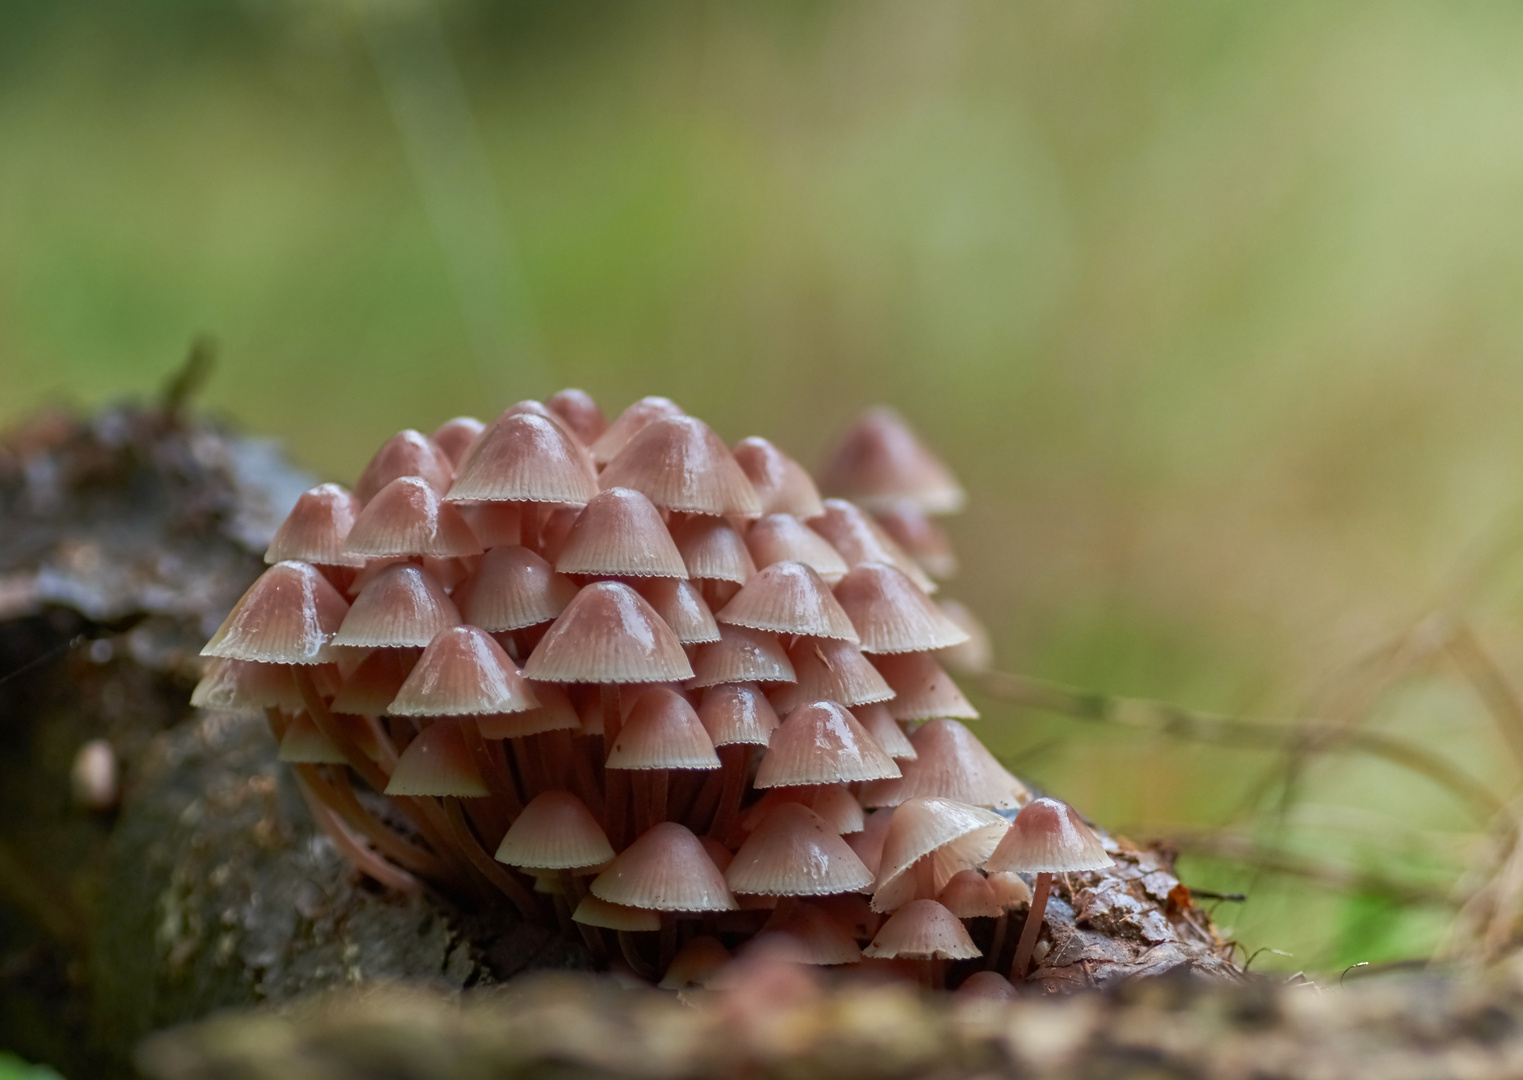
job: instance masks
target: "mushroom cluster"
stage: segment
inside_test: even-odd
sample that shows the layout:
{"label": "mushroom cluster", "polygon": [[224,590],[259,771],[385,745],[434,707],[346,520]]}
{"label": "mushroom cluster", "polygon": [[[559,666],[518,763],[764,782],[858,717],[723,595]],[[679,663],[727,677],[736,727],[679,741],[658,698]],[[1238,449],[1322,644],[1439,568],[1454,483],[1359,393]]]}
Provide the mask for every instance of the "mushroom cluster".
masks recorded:
{"label": "mushroom cluster", "polygon": [[[609,425],[589,395],[574,390],[513,406],[490,424],[458,417],[429,436],[408,429],[387,440],[350,490],[326,483],[303,495],[269,546],[267,569],[204,648],[210,660],[192,702],[206,708],[262,710],[319,824],[358,869],[389,888],[435,890],[483,906],[505,897],[523,917],[581,937],[595,958],[669,987],[703,983],[740,947],[754,940],[801,964],[891,966],[940,986],[957,960],[1023,977],[1035,946],[1051,874],[1109,865],[1100,843],[1067,805],[1031,796],[962,723],[978,715],[946,671],[986,665],[988,640],[964,608],[931,596],[957,566],[937,518],[963,505],[959,484],[892,411],[871,410],[849,429],[821,473],[826,499],[803,467],[764,438],[746,438],[731,449],[706,425],[662,397],[639,400]],[[1006,918],[1029,904],[1025,930],[1012,948]]]}

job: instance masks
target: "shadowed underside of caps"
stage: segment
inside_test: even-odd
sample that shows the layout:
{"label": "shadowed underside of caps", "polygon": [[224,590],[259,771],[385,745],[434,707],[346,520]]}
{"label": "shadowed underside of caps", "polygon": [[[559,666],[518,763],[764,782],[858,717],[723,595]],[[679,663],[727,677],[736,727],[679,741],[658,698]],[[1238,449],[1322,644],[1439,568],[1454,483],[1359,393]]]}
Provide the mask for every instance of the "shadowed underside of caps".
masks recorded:
{"label": "shadowed underside of caps", "polygon": [[516,630],[553,620],[563,612],[577,592],[576,583],[555,572],[548,562],[529,549],[519,546],[493,548],[483,556],[475,571],[456,590],[454,597],[464,618],[472,624],[492,632]]}
{"label": "shadowed underside of caps", "polygon": [[455,626],[442,631],[429,644],[387,710],[393,715],[426,716],[451,716],[514,713],[537,708],[540,702],[504,650],[484,630],[473,626]]}
{"label": "shadowed underside of caps", "polygon": [[913,499],[925,512],[936,514],[954,513],[962,508],[966,496],[948,468],[924,446],[897,412],[884,406],[865,411],[842,435],[821,473],[823,488],[829,493],[847,498],[871,509],[903,499]]}
{"label": "shadowed underside of caps", "polygon": [[720,872],[696,836],[682,825],[664,821],[644,833],[615,858],[614,862],[591,883],[591,893],[604,901],[654,911],[686,911],[695,912],[736,910],[737,905]]}
{"label": "shadowed underside of caps", "polygon": [[1005,837],[983,865],[994,871],[1037,873],[1061,873],[1101,869],[1112,865],[1113,861],[1106,853],[1100,840],[1068,804],[1052,798],[1037,798],[1027,803],[1017,815]]}
{"label": "shadowed underside of caps", "polygon": [[715,684],[704,691],[697,715],[715,747],[738,744],[766,746],[779,721],[774,709],[754,682]]}
{"label": "shadowed underside of caps", "polygon": [[583,897],[572,915],[572,920],[583,925],[624,932],[654,932],[661,928],[660,916],[653,911],[607,902],[590,893]]}
{"label": "shadowed underside of caps", "polygon": [[977,719],[979,714],[953,680],[931,655],[924,653],[879,654],[870,660],[896,695],[886,705],[894,719],[908,721],[938,718]]}
{"label": "shadowed underside of caps", "polygon": [[582,725],[574,707],[564,692],[553,684],[541,683],[533,687],[533,692],[540,703],[538,707],[521,712],[484,715],[477,717],[476,722],[484,738],[493,739],[519,738],[551,731],[579,731]]}
{"label": "shadowed underside of caps", "polygon": [[460,726],[464,721],[452,718],[443,718],[425,726],[400,755],[385,790],[388,795],[450,796],[466,798],[487,796],[489,791],[465,743]]}
{"label": "shadowed underside of caps", "polygon": [[834,784],[896,777],[900,770],[845,708],[833,702],[821,701],[796,707],[773,733],[754,782],[756,788],[781,786]]}
{"label": "shadowed underside of caps", "polygon": [[964,725],[954,720],[942,718],[929,721],[909,737],[918,757],[903,763],[901,779],[872,784],[863,789],[860,796],[864,806],[896,806],[908,799],[918,797],[945,798],[975,806],[998,809],[1015,809],[1028,796],[1024,786],[1001,765]]}
{"label": "shadowed underside of caps", "polygon": [[306,563],[285,561],[268,568],[241,598],[202,651],[203,656],[270,663],[308,665],[326,662],[330,659],[328,645],[345,618],[350,607],[318,570]]}
{"label": "shadowed underside of caps", "polygon": [[640,583],[636,589],[671,629],[683,645],[713,643],[720,640],[719,629],[708,606],[695,585],[683,578],[652,578]]}
{"label": "shadowed underside of caps", "polygon": [[602,488],[627,487],[643,492],[656,507],[666,510],[715,516],[758,517],[762,510],[752,485],[723,442],[704,422],[685,415],[652,420],[607,465],[600,478]]}
{"label": "shadowed underside of caps", "polygon": [[522,542],[523,530],[523,514],[527,504],[514,503],[462,502],[445,504],[456,507],[482,549],[517,545]]}
{"label": "shadowed underside of caps", "polygon": [[917,752],[906,734],[893,717],[888,706],[882,703],[871,703],[852,707],[851,712],[893,760],[912,760],[917,757]]}
{"label": "shadowed underside of caps", "polygon": [[721,626],[719,642],[700,645],[695,651],[693,666],[696,673],[688,688],[696,689],[728,682],[748,682],[771,683],[795,681],[795,673],[781,642],[776,634],[735,626]]}
{"label": "shadowed underside of caps", "polygon": [[888,700],[894,692],[856,646],[849,642],[826,639],[799,638],[788,652],[796,677],[796,683],[774,687],[768,696],[778,712],[783,715],[802,704],[818,700],[829,700],[848,707]]}
{"label": "shadowed underside of caps", "polygon": [[274,535],[265,554],[265,562],[269,564],[291,560],[322,566],[360,567],[364,565],[365,557],[349,553],[345,547],[347,538],[362,509],[361,500],[340,485],[327,482],[303,493]]}
{"label": "shadowed underside of caps", "polygon": [[383,715],[409,675],[419,655],[416,648],[385,648],[371,650],[349,671],[336,691],[330,705],[332,712],[374,716]]}
{"label": "shadowed underside of caps", "polygon": [[969,636],[939,610],[932,600],[898,569],[883,563],[861,563],[852,568],[834,587],[834,594],[856,628],[864,653],[893,654],[935,650],[964,643]]}
{"label": "shadowed underside of caps", "polygon": [[512,866],[551,869],[586,869],[603,865],[614,858],[615,853],[597,820],[583,802],[572,793],[559,789],[544,791],[531,800],[505,834],[496,852],[496,860]]}
{"label": "shadowed underside of caps", "polygon": [[440,448],[417,430],[406,429],[391,437],[368,462],[355,486],[355,493],[362,502],[367,503],[388,483],[402,476],[419,476],[441,493],[449,487],[454,466]]}
{"label": "shadowed underside of caps", "polygon": [[[202,677],[193,689],[190,702],[193,707],[225,711],[258,710],[273,707],[295,710],[305,708],[289,665],[214,658],[207,663]],[[311,674],[320,693],[331,694],[339,682],[338,669],[332,665],[319,665],[312,668]]]}
{"label": "shadowed underside of caps", "polygon": [[755,941],[768,950],[768,954],[784,961],[817,966],[831,966],[857,963],[863,956],[849,929],[817,903],[801,902],[780,909],[764,926]]}
{"label": "shadowed underside of caps", "polygon": [[606,490],[591,499],[573,524],[556,559],[556,569],[560,573],[616,577],[687,578],[687,568],[658,511],[644,495],[631,489],[614,487]]}
{"label": "shadowed underside of caps", "polygon": [[720,768],[720,762],[713,745],[696,712],[682,695],[666,687],[652,687],[640,692],[620,729],[605,763],[609,769],[643,770],[660,769],[703,770]]}
{"label": "shadowed underside of caps", "polygon": [[545,403],[548,409],[555,414],[582,444],[589,447],[603,434],[607,426],[603,412],[594,399],[585,391],[575,388],[567,388],[551,396]]}
{"label": "shadowed underside of caps", "polygon": [[740,821],[741,829],[748,832],[755,829],[767,814],[783,803],[798,803],[807,807],[820,816],[831,830],[842,836],[861,832],[865,823],[864,812],[846,786],[837,784],[817,787],[779,787],[767,789],[762,798],[746,810]]}
{"label": "shadowed underside of caps", "polygon": [[997,917],[1006,910],[988,879],[976,869],[968,868],[955,873],[935,898],[959,919]]}
{"label": "shadowed underside of caps", "polygon": [[763,568],[776,562],[791,561],[807,565],[828,582],[837,581],[847,573],[848,568],[844,559],[829,542],[795,517],[785,514],[768,514],[758,519],[747,532],[746,543],[756,567]]}
{"label": "shadowed underside of caps", "polygon": [[912,558],[872,518],[856,505],[841,499],[828,499],[824,501],[825,514],[809,520],[809,526],[829,541],[852,567],[865,562],[882,562],[899,569],[927,594],[937,591],[938,586]]}
{"label": "shadowed underside of caps", "polygon": [[883,959],[899,958],[953,960],[971,959],[982,955],[971,939],[963,925],[951,912],[934,900],[923,899],[912,902],[899,909],[885,922],[863,954],[867,957]]}
{"label": "shadowed underside of caps", "polygon": [[556,620],[524,664],[525,676],[538,681],[612,683],[670,682],[692,678],[692,670],[676,636],[648,604],[630,586],[613,582],[598,582],[584,587]]}
{"label": "shadowed underside of caps", "polygon": [[956,575],[958,564],[950,539],[938,522],[923,511],[912,500],[901,500],[891,506],[877,509],[874,515],[882,529],[933,578],[950,579]]}
{"label": "shadowed underside of caps", "polygon": [[734,450],[734,457],[751,482],[762,504],[764,514],[782,513],[806,520],[824,512],[821,498],[813,480],[801,465],[764,438],[752,437],[739,441]]}
{"label": "shadowed underside of caps", "polygon": [[896,808],[886,834],[876,874],[872,906],[879,913],[893,910],[914,899],[917,882],[911,870],[919,860],[930,857],[933,888],[939,891],[958,871],[979,866],[993,853],[1009,826],[1005,819],[991,811],[945,799],[916,799],[908,800]]}
{"label": "shadowed underside of caps", "polygon": [[637,401],[624,410],[592,443],[590,449],[593,460],[600,467],[608,464],[634,437],[654,420],[685,415],[682,409],[668,398],[657,396],[648,396]]}
{"label": "shadowed underside of caps", "polygon": [[477,418],[466,416],[460,416],[444,422],[429,438],[454,466],[458,466],[476,439],[485,429],[484,423]]}
{"label": "shadowed underside of caps", "polygon": [[810,896],[859,891],[869,885],[873,877],[844,840],[828,827],[821,816],[799,802],[777,804],[763,819],[737,851],[724,877],[732,892],[780,896]]}
{"label": "shadowed underside of caps", "polygon": [[443,558],[480,554],[483,550],[467,523],[454,507],[441,501],[439,492],[420,477],[400,477],[386,484],[365,506],[349,534],[346,547],[354,554],[370,557],[387,557],[425,555]]}
{"label": "shadowed underside of caps", "polygon": [[759,571],[715,616],[718,623],[742,626],[777,633],[846,640],[855,644],[859,640],[850,619],[820,577],[811,568],[795,562],[779,562]]}
{"label": "shadowed underside of caps", "polygon": [[462,622],[458,610],[438,582],[414,564],[398,563],[387,567],[362,589],[333,639],[333,644],[369,648],[409,646],[424,647],[441,631]]}
{"label": "shadowed underside of caps", "polygon": [[674,525],[672,535],[684,560],[688,577],[702,581],[723,581],[743,585],[757,570],[742,535],[727,521],[716,517],[694,516]]}
{"label": "shadowed underside of caps", "polygon": [[584,504],[598,492],[595,472],[585,450],[558,424],[535,414],[516,413],[500,416],[482,433],[460,468],[446,498],[451,501],[468,500]]}

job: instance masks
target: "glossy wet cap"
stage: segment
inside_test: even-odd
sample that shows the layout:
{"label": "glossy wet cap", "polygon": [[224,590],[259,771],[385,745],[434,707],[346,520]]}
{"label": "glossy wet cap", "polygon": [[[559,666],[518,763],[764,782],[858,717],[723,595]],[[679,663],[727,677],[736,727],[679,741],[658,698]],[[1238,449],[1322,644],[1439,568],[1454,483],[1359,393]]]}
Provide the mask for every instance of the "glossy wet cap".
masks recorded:
{"label": "glossy wet cap", "polygon": [[472,723],[445,717],[425,726],[400,755],[385,790],[386,795],[453,797],[484,797],[490,792],[467,748],[461,730],[461,723]]}
{"label": "glossy wet cap", "polygon": [[742,440],[734,449],[734,457],[752,483],[766,514],[781,513],[807,519],[823,513],[823,504],[813,480],[801,465],[764,438],[754,437]]}
{"label": "glossy wet cap", "polygon": [[893,759],[899,761],[915,759],[918,755],[908,737],[893,717],[888,706],[882,703],[872,703],[852,707],[852,713],[864,727]]}
{"label": "glossy wet cap", "polygon": [[598,492],[595,473],[587,453],[563,427],[541,416],[521,412],[504,414],[487,427],[461,465],[446,498],[452,501],[467,500],[583,504]]}
{"label": "glossy wet cap", "polygon": [[364,557],[347,552],[345,542],[362,508],[361,500],[340,485],[326,482],[302,494],[273,537],[264,556],[267,564],[291,560],[322,566],[361,567],[365,562]]}
{"label": "glossy wet cap", "polygon": [[976,958],[982,954],[972,941],[961,921],[941,904],[929,899],[918,899],[900,908],[885,922],[863,954],[867,957],[885,959],[895,958],[957,960]]}
{"label": "glossy wet cap", "polygon": [[900,779],[870,785],[860,793],[863,804],[869,806],[896,806],[908,799],[920,797],[945,798],[975,806],[997,809],[1014,809],[1020,806],[1028,794],[1022,784],[1001,765],[964,725],[954,720],[942,718],[926,722],[909,737],[918,757],[902,763],[903,775]]}
{"label": "glossy wet cap", "polygon": [[898,413],[882,406],[864,412],[842,435],[821,473],[823,487],[829,494],[844,497],[870,509],[891,505],[902,499],[911,499],[928,514],[954,513],[962,508],[966,495],[948,468],[925,447]]}
{"label": "glossy wet cap", "polygon": [[556,559],[556,570],[561,573],[596,576],[687,578],[687,568],[658,511],[644,495],[631,489],[615,487],[605,490],[590,500],[572,526]]}
{"label": "glossy wet cap", "polygon": [[641,431],[654,420],[684,415],[683,410],[668,398],[657,396],[647,396],[629,406],[593,441],[590,447],[592,458],[598,466],[605,466]]}
{"label": "glossy wet cap", "polygon": [[517,545],[494,548],[485,554],[475,570],[456,590],[453,596],[467,622],[494,633],[525,628],[553,620],[562,613],[578,591],[574,581],[556,572],[546,560],[531,550]]}
{"label": "glossy wet cap", "polygon": [[785,802],[773,807],[739,848],[724,876],[732,892],[781,896],[810,896],[858,891],[872,882],[872,875],[846,842],[813,810],[797,802]]}
{"label": "glossy wet cap", "polygon": [[734,910],[737,905],[720,872],[697,837],[682,825],[672,822],[661,822],[643,834],[615,858],[614,862],[591,882],[591,893],[604,901],[647,910],[704,912]]}
{"label": "glossy wet cap", "polygon": [[755,574],[756,567],[743,538],[728,521],[717,517],[695,516],[675,526],[672,534],[687,567],[687,576],[695,580],[723,581],[742,584]]}
{"label": "glossy wet cap", "polygon": [[958,871],[979,866],[993,853],[1010,826],[1005,819],[991,811],[945,799],[916,798],[897,806],[885,837],[876,876],[872,906],[876,912],[892,911],[914,898],[916,879],[910,870],[918,860],[930,856],[934,886],[940,891]]}
{"label": "glossy wet cap", "polygon": [[856,644],[859,639],[849,617],[823,581],[811,568],[795,562],[779,562],[760,570],[714,617],[720,623],[779,633],[846,640]]}
{"label": "glossy wet cap", "polygon": [[529,802],[505,834],[496,852],[496,860],[513,866],[549,869],[584,870],[601,866],[614,858],[615,853],[601,827],[591,812],[577,796],[568,791],[552,789],[540,793]]}
{"label": "glossy wet cap", "polygon": [[345,618],[350,607],[317,568],[303,562],[285,561],[268,568],[241,598],[201,652],[202,656],[269,663],[307,665],[330,661],[329,644]]}
{"label": "glossy wet cap", "polygon": [[540,706],[536,695],[501,646],[481,628],[461,625],[442,630],[429,644],[387,710],[393,715],[424,716],[452,716],[523,712]]}
{"label": "glossy wet cap", "polygon": [[896,777],[899,771],[897,766],[845,708],[831,701],[818,701],[797,707],[788,714],[772,735],[754,782],[756,788],[842,783]]}
{"label": "glossy wet cap", "polygon": [[871,657],[872,663],[895,694],[886,706],[894,719],[910,721],[939,718],[978,719],[979,713],[931,653],[903,653]]}
{"label": "glossy wet cap", "polygon": [[602,488],[627,487],[643,492],[654,505],[664,510],[719,516],[757,517],[761,512],[760,501],[746,476],[721,439],[702,421],[684,415],[650,421],[607,465],[600,478]]}
{"label": "glossy wet cap", "polygon": [[385,568],[360,591],[333,640],[333,644],[374,648],[380,647],[427,646],[441,631],[461,623],[460,613],[438,582],[420,568],[409,563],[398,563]]}
{"label": "glossy wet cap", "polygon": [[485,715],[478,717],[476,721],[483,737],[490,739],[504,739],[519,738],[551,731],[579,731],[581,726],[580,718],[565,693],[554,684],[542,683],[533,687],[533,692],[540,703],[538,707],[522,712]]}
{"label": "glossy wet cap", "polygon": [[1018,813],[1007,835],[984,865],[988,870],[1036,873],[1061,873],[1101,869],[1113,865],[1113,860],[1105,853],[1101,840],[1080,818],[1071,806],[1059,800],[1044,797],[1030,800]]}
{"label": "glossy wet cap", "polygon": [[777,562],[790,561],[802,563],[810,567],[828,583],[839,581],[849,570],[844,559],[829,542],[795,517],[785,514],[768,514],[755,521],[746,534],[747,547],[756,566],[762,568]]}
{"label": "glossy wet cap", "polygon": [[779,714],[786,714],[794,708],[815,700],[829,700],[848,707],[884,701],[892,697],[894,693],[878,672],[855,645],[845,641],[815,638],[799,638],[787,652],[796,676],[796,683],[777,686],[768,695]]}
{"label": "glossy wet cap", "polygon": [[355,486],[355,493],[362,502],[367,503],[386,485],[399,477],[410,476],[420,477],[437,491],[442,492],[448,489],[453,473],[453,464],[445,453],[426,436],[415,430],[405,429],[389,439],[367,464]]}
{"label": "glossy wet cap", "polygon": [[652,578],[638,583],[637,590],[675,634],[683,645],[711,643],[721,641],[720,629],[697,587],[684,578]]}
{"label": "glossy wet cap", "polygon": [[545,403],[549,410],[558,416],[564,424],[584,446],[591,446],[606,430],[607,425],[603,412],[591,395],[581,389],[569,388],[555,393]]}
{"label": "glossy wet cap", "polygon": [[439,448],[453,465],[458,466],[476,440],[485,428],[484,423],[474,417],[460,416],[445,422],[430,436],[431,441]]}
{"label": "glossy wet cap", "polygon": [[668,687],[659,686],[641,690],[624,720],[605,763],[607,768],[638,770],[662,769],[707,770],[719,768],[720,762],[714,747],[697,714],[684,696]]}
{"label": "glossy wet cap", "polygon": [[852,621],[865,653],[894,654],[935,650],[967,642],[968,635],[942,613],[932,600],[898,569],[883,563],[864,562],[855,566],[834,586],[834,594]]}
{"label": "glossy wet cap", "polygon": [[795,681],[795,671],[777,634],[735,626],[719,626],[719,642],[700,645],[695,651],[693,662],[695,677],[689,684],[689,688],[701,688],[729,682],[777,683]]}
{"label": "glossy wet cap", "polygon": [[398,477],[386,485],[368,502],[351,529],[345,546],[353,554],[375,558],[423,555],[445,558],[480,554],[483,550],[471,529],[455,507],[443,502],[438,491],[421,477]]}
{"label": "glossy wet cap", "polygon": [[730,745],[768,745],[771,733],[780,723],[771,705],[754,682],[716,684],[704,690],[698,713],[699,718],[715,748]]}
{"label": "glossy wet cap", "polygon": [[675,634],[631,587],[617,582],[596,582],[581,589],[540,641],[524,665],[524,675],[538,681],[613,683],[670,682],[692,678],[693,672]]}

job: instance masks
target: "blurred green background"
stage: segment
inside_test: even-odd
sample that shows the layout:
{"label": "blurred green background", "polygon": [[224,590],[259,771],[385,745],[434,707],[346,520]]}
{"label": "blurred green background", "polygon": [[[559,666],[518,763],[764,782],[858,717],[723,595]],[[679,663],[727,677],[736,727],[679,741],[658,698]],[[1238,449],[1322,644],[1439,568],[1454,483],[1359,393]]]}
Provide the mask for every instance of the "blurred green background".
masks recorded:
{"label": "blurred green background", "polygon": [[[891,402],[911,418],[969,485],[972,508],[951,525],[965,568],[950,588],[989,622],[1003,668],[1225,712],[1291,717],[1330,676],[1425,610],[1450,570],[1514,511],[1523,454],[1523,8],[1507,4],[1373,3],[556,3],[135,0],[0,0],[0,414],[13,419],[47,403],[85,404],[153,391],[201,331],[221,341],[221,363],[205,403],[246,430],[279,438],[321,475],[349,480],[387,434],[579,384],[615,412],[641,394],[667,393],[732,439],[764,433],[810,463],[864,404]],[[1274,759],[1027,714],[987,700],[981,735],[1033,779],[1138,839],[1219,827],[1263,832],[1258,786]],[[1390,766],[1340,755],[1314,766],[1278,843],[1317,859],[1446,889],[1483,849],[1475,820],[1429,782]],[[1186,857],[1187,882],[1251,895],[1216,914],[1247,944],[1293,952],[1258,965],[1309,969],[1423,955],[1440,940],[1447,909],[1325,888],[1229,863]],[[1470,691],[1438,671],[1383,697],[1371,722],[1436,746],[1507,795],[1516,771]],[[1505,668],[1523,680],[1510,586],[1483,587],[1479,622]]]}

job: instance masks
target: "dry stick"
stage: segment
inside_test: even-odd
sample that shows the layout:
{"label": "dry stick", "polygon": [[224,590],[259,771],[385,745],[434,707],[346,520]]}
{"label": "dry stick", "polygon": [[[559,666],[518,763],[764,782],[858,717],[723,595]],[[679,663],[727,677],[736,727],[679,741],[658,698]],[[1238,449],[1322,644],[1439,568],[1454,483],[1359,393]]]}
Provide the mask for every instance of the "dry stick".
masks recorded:
{"label": "dry stick", "polygon": [[368,848],[350,832],[334,810],[322,801],[308,785],[305,776],[297,772],[297,785],[314,818],[344,856],[361,872],[371,877],[384,886],[406,894],[416,894],[422,892],[422,884],[416,877],[382,858]]}
{"label": "dry stick", "polygon": [[447,797],[443,800],[447,819],[452,828],[459,847],[478,871],[510,900],[527,922],[536,923],[541,921],[538,907],[532,893],[482,848],[465,817],[458,798]]}
{"label": "dry stick", "polygon": [[1516,761],[1523,766],[1523,705],[1512,686],[1468,625],[1457,622],[1447,642],[1448,652],[1462,673],[1472,685],[1506,740]]}
{"label": "dry stick", "polygon": [[1053,874],[1038,872],[1030,906],[1016,950],[1009,977],[1012,983],[1023,982],[1043,922]]}
{"label": "dry stick", "polygon": [[1113,696],[1006,673],[988,672],[981,677],[980,685],[989,696],[1030,707],[1085,719],[1150,730],[1177,737],[1232,746],[1273,749],[1299,745],[1312,751],[1357,750],[1421,773],[1466,803],[1478,816],[1488,819],[1503,810],[1505,804],[1475,778],[1443,759],[1404,739],[1336,723],[1279,724],[1245,721],[1186,709],[1162,702]]}
{"label": "dry stick", "polygon": [[318,765],[298,764],[296,769],[318,798],[333,809],[347,825],[372,844],[380,853],[411,873],[434,880],[446,879],[451,871],[438,856],[408,842],[375,817],[358,801],[342,768],[336,768],[331,781]]}

